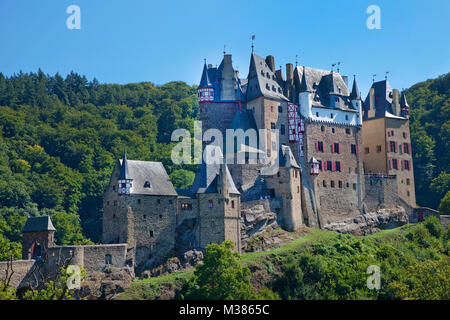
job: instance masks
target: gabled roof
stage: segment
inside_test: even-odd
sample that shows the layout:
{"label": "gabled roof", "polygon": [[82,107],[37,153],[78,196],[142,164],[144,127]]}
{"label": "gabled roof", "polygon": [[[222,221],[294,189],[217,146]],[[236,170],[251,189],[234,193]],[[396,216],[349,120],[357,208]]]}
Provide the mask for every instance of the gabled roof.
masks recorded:
{"label": "gabled roof", "polygon": [[52,223],[50,216],[43,216],[39,217],[32,217],[28,218],[22,230],[22,232],[46,231],[54,231],[56,230]]}
{"label": "gabled roof", "polygon": [[[128,168],[128,177],[133,180],[132,185],[131,194],[156,195],[176,196],[177,194],[162,163],[158,162],[145,161],[127,160]],[[147,181],[150,183],[150,188],[143,187]],[[119,163],[122,167],[123,160],[119,160]]]}
{"label": "gabled roof", "polygon": [[283,91],[278,82],[276,76],[266,63],[265,59],[261,57],[254,53],[252,53],[251,58],[248,78],[247,97],[247,102],[261,96],[288,101],[288,99],[283,95]]}
{"label": "gabled roof", "polygon": [[[200,193],[218,193],[217,184],[218,177],[220,172],[221,163],[216,163],[212,160],[215,159],[222,161],[223,157],[220,147],[212,145],[206,145],[204,152],[203,161],[199,166],[192,186],[190,190],[190,194],[192,195]],[[227,174],[228,188],[228,192],[232,194],[240,194],[235,185],[231,175],[228,168],[225,163],[226,172]]]}

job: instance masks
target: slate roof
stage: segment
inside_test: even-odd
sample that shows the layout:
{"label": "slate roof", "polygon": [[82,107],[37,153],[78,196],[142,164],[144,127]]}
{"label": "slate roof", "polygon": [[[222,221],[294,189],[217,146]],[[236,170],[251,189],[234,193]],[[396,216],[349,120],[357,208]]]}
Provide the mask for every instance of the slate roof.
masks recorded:
{"label": "slate roof", "polygon": [[209,78],[208,73],[208,69],[206,63],[207,62],[205,62],[202,74],[201,81],[200,80],[199,88],[204,88],[212,86],[210,81]]}
{"label": "slate roof", "polygon": [[44,231],[54,231],[56,230],[52,223],[50,216],[43,216],[39,217],[32,217],[28,218],[22,230],[22,232]]}
{"label": "slate roof", "polygon": [[[158,162],[145,161],[127,160],[128,170],[129,176],[132,181],[133,186],[131,190],[131,194],[157,195],[176,196],[177,194],[162,163]],[[144,188],[145,183],[146,181],[150,182],[150,188]],[[119,160],[119,164],[122,166],[123,160]]]}
{"label": "slate roof", "polygon": [[[212,155],[211,154],[221,160],[223,157],[220,147],[212,145],[209,145],[205,147],[203,159],[202,163],[199,166],[192,186],[189,193],[185,193],[184,195],[192,195],[200,193],[217,193],[217,182],[220,170],[220,163],[212,163],[212,158],[208,155]],[[235,185],[231,175],[227,166],[225,165],[227,177],[228,185],[228,189],[229,193],[234,194],[240,194]]]}
{"label": "slate roof", "polygon": [[317,69],[303,66],[297,66],[294,70],[294,79],[296,82],[296,86],[300,88],[300,92],[308,91],[312,93],[313,100],[312,105],[316,107],[321,107],[330,108],[330,95],[340,96],[342,102],[340,106],[340,110],[355,111],[350,101],[350,92],[343,78],[339,73],[326,70]]}
{"label": "slate roof", "polygon": [[280,148],[279,155],[280,159],[279,164],[282,167],[291,167],[300,168],[300,167],[295,159],[295,158],[290,147],[285,145],[281,145]]}
{"label": "slate roof", "polygon": [[350,95],[350,100],[359,100],[361,99],[358,87],[356,81],[356,77],[354,76],[353,86],[352,87],[352,91]]}
{"label": "slate roof", "polygon": [[283,95],[283,91],[279,84],[275,75],[266,63],[265,59],[261,57],[254,53],[252,53],[251,58],[248,78],[247,99],[245,100],[249,101],[261,96],[288,101],[288,99]]}
{"label": "slate roof", "polygon": [[407,104],[406,96],[404,92],[402,92],[400,102],[400,106],[403,107],[409,107],[408,102]]}
{"label": "slate roof", "polygon": [[[126,153],[124,153],[124,156],[121,163],[121,168],[120,171],[119,176],[119,180],[129,180],[131,179],[129,175],[128,162],[126,157]],[[122,165],[123,162],[124,165]]]}
{"label": "slate roof", "polygon": [[[394,114],[392,107],[393,97],[393,91],[388,81],[383,79],[382,81],[374,82],[370,88],[374,88],[375,115],[374,118],[390,117],[391,118],[405,119]],[[363,119],[366,120],[368,119],[368,111],[370,107],[370,90],[363,104],[364,111],[364,115]]]}

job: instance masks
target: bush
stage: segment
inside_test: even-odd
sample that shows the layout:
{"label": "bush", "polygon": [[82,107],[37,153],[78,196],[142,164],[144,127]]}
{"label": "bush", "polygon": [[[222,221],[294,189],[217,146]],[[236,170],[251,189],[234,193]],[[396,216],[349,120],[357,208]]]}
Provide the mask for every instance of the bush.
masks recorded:
{"label": "bush", "polygon": [[[205,300],[246,300],[258,298],[250,283],[251,272],[248,267],[241,266],[238,260],[239,254],[232,251],[234,244],[230,241],[224,241],[221,245],[213,243],[207,246],[203,264],[198,264],[194,272],[194,276],[183,286],[180,295],[183,299],[194,300],[200,299]],[[266,290],[260,294],[267,294]]]}

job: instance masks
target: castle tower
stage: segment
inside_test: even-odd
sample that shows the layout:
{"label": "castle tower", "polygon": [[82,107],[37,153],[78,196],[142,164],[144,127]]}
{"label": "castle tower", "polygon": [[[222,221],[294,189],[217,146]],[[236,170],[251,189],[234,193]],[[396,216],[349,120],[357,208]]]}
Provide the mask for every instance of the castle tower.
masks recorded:
{"label": "castle tower", "polygon": [[[302,178],[304,187],[304,206],[309,222],[316,220],[322,227],[339,219],[361,215],[362,197],[364,186],[361,182],[362,166],[361,158],[358,153],[358,148],[361,144],[361,109],[357,107],[358,101],[357,86],[355,82],[353,96],[347,86],[346,79],[336,72],[305,67],[296,67],[296,79],[301,79],[299,86],[299,104],[300,118],[304,123],[303,146],[304,151],[300,153],[299,162],[304,168]],[[317,159],[319,166],[319,176],[309,174],[309,162],[312,158]]]}
{"label": "castle tower", "polygon": [[241,90],[239,83],[238,74],[233,68],[232,63],[232,58],[230,54],[225,54],[223,59],[219,67],[207,66],[205,62],[200,83],[198,90],[198,99],[200,106],[200,119],[202,122],[202,133],[209,129],[217,129],[224,135],[226,130],[230,124],[237,110],[241,108],[242,97]]}
{"label": "castle tower", "polygon": [[54,246],[54,233],[56,230],[51,221],[50,216],[44,216],[40,217],[34,217],[28,218],[22,231],[22,259],[26,260],[31,259],[35,259],[44,258],[46,252],[48,248]]}
{"label": "castle tower", "polygon": [[219,147],[212,145],[207,145],[204,151],[204,160],[200,166],[190,191],[191,195],[198,201],[198,217],[200,222],[199,229],[199,243],[200,247],[204,248],[211,243],[221,243],[226,240],[232,241],[239,252],[241,248],[240,239],[240,194],[236,187],[226,164],[223,163],[223,156]]}
{"label": "castle tower", "polygon": [[205,62],[204,66],[200,83],[198,89],[198,101],[199,103],[212,102],[214,99],[214,88],[209,79],[208,73],[208,69],[206,63],[206,59]]}
{"label": "castle tower", "polygon": [[362,127],[362,117],[363,119],[362,112],[362,102],[356,80],[356,76],[354,76],[353,86],[352,87],[352,91],[350,95],[350,100],[352,105],[355,110],[358,110],[359,115],[361,115],[358,118],[358,125],[361,125]]}
{"label": "castle tower", "polygon": [[398,90],[392,89],[387,80],[377,82],[373,83],[369,94],[366,98],[364,106],[365,111],[363,121],[362,133],[363,137],[363,157],[365,173],[389,175],[388,176],[397,180],[397,188],[398,196],[412,207],[416,206],[411,144],[408,113],[409,107],[403,92],[399,102]]}
{"label": "castle tower", "polygon": [[121,195],[130,195],[132,187],[132,180],[130,177],[127,158],[126,157],[126,153],[124,153],[122,164],[120,171],[118,182],[118,194]]}

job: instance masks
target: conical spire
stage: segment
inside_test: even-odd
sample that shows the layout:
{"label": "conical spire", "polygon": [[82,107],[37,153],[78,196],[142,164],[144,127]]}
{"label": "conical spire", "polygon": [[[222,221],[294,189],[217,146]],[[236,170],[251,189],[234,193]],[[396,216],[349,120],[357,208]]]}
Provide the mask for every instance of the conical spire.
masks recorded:
{"label": "conical spire", "polygon": [[401,96],[400,103],[400,107],[409,107],[408,102],[407,104],[406,96],[404,92],[403,91]]}
{"label": "conical spire", "polygon": [[204,66],[201,79],[199,86],[199,88],[203,88],[211,86],[211,84],[208,75],[207,67],[206,62],[206,58],[205,61]]}
{"label": "conical spire", "polygon": [[300,86],[300,92],[312,92],[312,91],[306,80],[306,73],[304,65],[303,67],[302,80]]}
{"label": "conical spire", "polygon": [[127,160],[126,154],[125,152],[123,158],[120,172],[119,176],[119,180],[131,180],[131,179],[129,175],[128,161]]}
{"label": "conical spire", "polygon": [[356,76],[354,76],[353,86],[352,87],[352,91],[350,95],[350,100],[361,100],[360,94],[359,91],[356,80]]}

